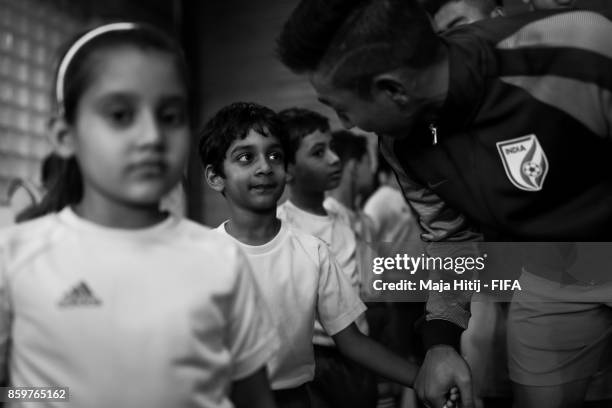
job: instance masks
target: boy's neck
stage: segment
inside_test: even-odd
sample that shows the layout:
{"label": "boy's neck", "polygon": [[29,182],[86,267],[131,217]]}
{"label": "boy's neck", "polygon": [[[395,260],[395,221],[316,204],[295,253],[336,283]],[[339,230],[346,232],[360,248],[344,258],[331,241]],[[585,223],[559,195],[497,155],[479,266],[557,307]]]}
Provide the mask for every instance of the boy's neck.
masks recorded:
{"label": "boy's neck", "polygon": [[323,206],[323,202],[325,198],[325,194],[323,191],[319,192],[306,192],[298,188],[290,187],[289,190],[289,199],[295,206],[307,212],[318,215],[327,215],[327,213]]}
{"label": "boy's neck", "polygon": [[244,244],[253,246],[264,245],[273,239],[278,233],[281,226],[281,222],[276,216],[276,208],[267,213],[255,213],[244,209],[230,208],[231,217],[225,225],[225,231],[237,240]]}
{"label": "boy's neck", "polygon": [[100,197],[94,197],[90,194],[85,193],[81,202],[73,206],[75,213],[87,220],[106,227],[124,229],[138,229],[150,227],[162,221],[167,217],[167,213],[159,210],[159,203],[155,203],[147,206],[137,206],[120,203]]}

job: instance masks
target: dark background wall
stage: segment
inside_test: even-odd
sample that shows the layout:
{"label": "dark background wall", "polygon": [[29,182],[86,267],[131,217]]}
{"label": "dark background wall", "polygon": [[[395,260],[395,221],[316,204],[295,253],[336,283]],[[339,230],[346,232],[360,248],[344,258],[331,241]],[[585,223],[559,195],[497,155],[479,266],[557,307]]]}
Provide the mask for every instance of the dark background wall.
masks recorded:
{"label": "dark background wall", "polygon": [[36,184],[40,184],[40,165],[43,158],[51,149],[47,136],[47,123],[52,112],[51,93],[55,65],[58,59],[58,50],[67,40],[86,27],[108,20],[131,20],[148,21],[171,31],[179,31],[181,1],[167,0],[108,0],[102,1],[84,0],[0,0],[0,205],[5,205],[8,198],[8,189],[15,179],[26,179]]}

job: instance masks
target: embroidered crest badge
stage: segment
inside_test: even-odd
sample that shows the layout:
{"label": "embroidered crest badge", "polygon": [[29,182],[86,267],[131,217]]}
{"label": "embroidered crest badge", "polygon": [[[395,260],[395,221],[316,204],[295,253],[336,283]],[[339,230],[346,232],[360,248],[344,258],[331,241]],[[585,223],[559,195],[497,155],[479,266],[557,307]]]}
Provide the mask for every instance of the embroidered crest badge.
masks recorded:
{"label": "embroidered crest badge", "polygon": [[517,138],[496,143],[507,176],[514,186],[522,190],[529,191],[541,191],[545,178],[548,172],[548,161],[544,151],[535,134],[531,134]]}

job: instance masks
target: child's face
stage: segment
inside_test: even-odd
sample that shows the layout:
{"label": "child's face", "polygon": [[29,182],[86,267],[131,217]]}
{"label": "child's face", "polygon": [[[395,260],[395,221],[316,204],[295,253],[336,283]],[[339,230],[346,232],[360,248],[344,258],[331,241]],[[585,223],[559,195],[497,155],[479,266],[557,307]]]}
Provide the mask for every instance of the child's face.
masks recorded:
{"label": "child's face", "polygon": [[93,81],[82,95],[77,108],[75,123],[71,131],[75,154],[83,176],[85,198],[89,195],[104,200],[131,205],[154,205],[179,181],[188,153],[189,139],[185,86],[170,55],[159,51],[146,51],[133,47],[124,47],[99,52]]}
{"label": "child's face", "polygon": [[322,192],[336,188],[340,184],[342,173],[342,166],[339,158],[330,146],[332,138],[330,132],[321,132],[317,130],[303,138],[295,155],[295,163],[290,165],[290,171],[292,178],[292,187],[300,189],[304,191]]}
{"label": "child's face", "polygon": [[225,175],[223,189],[226,199],[233,205],[253,211],[271,211],[276,209],[277,203],[283,193],[285,185],[285,160],[281,144],[277,138],[271,135],[265,136],[251,129],[244,139],[235,140],[228,149],[223,164],[223,169]]}

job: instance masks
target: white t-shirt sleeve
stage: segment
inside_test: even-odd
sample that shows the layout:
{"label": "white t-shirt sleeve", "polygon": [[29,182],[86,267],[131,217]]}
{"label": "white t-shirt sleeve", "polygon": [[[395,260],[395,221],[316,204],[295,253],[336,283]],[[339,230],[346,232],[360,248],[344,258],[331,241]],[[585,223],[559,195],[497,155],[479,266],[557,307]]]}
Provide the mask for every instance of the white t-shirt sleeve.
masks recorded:
{"label": "white t-shirt sleeve", "polygon": [[386,192],[387,191],[381,188],[376,192],[373,195],[365,204],[363,211],[370,219],[372,221],[374,236],[376,240],[380,241],[387,227],[388,221],[388,217],[395,212],[391,208],[390,202],[391,204],[390,198]]}
{"label": "white t-shirt sleeve", "polygon": [[247,377],[263,367],[279,347],[278,338],[269,313],[254,279],[246,257],[237,248],[235,284],[229,310],[228,320],[229,328],[229,341],[233,364],[232,379],[237,380]]}
{"label": "white t-shirt sleeve", "polygon": [[326,331],[331,337],[351,324],[367,309],[364,303],[360,300],[359,295],[347,277],[340,269],[340,268],[333,258],[327,246],[322,243],[319,246],[319,261],[320,269],[318,289],[318,296],[317,313],[319,320]]}
{"label": "white t-shirt sleeve", "polygon": [[8,288],[6,262],[4,248],[0,247],[0,385],[3,385],[7,379],[6,377],[8,360],[8,344],[10,337],[10,306],[8,294]]}

